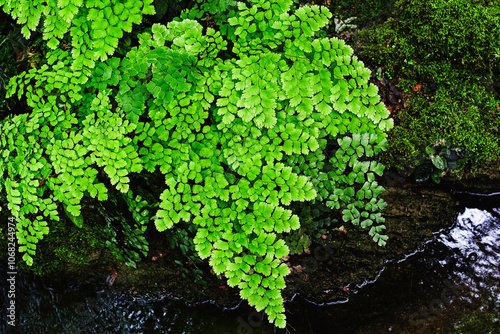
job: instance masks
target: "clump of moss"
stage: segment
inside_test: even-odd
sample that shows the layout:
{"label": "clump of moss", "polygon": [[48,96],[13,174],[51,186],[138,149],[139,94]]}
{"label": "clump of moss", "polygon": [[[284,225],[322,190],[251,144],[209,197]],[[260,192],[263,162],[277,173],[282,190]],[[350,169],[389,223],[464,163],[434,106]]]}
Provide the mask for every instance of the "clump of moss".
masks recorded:
{"label": "clump of moss", "polygon": [[457,329],[452,334],[481,334],[500,333],[500,326],[499,315],[491,312],[485,311],[475,311],[468,314],[463,315],[459,325]]}
{"label": "clump of moss", "polygon": [[362,31],[358,36],[360,58],[376,70],[380,68],[379,79],[392,80],[405,95],[393,111],[397,125],[390,134],[389,149],[383,156],[384,163],[389,166],[410,170],[418,164],[428,144],[445,138],[455,145],[463,146],[468,150],[470,166],[473,172],[483,165],[496,161],[500,156],[500,54],[500,7],[496,1],[452,0],[399,0],[390,18],[381,24]]}
{"label": "clump of moss", "polygon": [[40,241],[37,245],[37,253],[32,266],[27,266],[24,261],[18,261],[18,266],[20,270],[33,273],[41,276],[50,274],[56,271],[61,270],[62,266],[73,265],[85,265],[96,259],[100,249],[104,249],[106,242],[106,236],[103,232],[104,228],[102,217],[91,215],[92,210],[87,210],[88,214],[86,216],[85,223],[80,229],[62,214],[60,221],[51,221],[50,226],[51,232]]}

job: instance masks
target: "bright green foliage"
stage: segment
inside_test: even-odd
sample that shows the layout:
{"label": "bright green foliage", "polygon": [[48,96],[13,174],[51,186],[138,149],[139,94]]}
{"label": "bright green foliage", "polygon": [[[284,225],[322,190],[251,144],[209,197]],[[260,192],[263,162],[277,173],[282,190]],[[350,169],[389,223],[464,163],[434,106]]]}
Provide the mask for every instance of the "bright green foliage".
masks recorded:
{"label": "bright green foliage", "polygon": [[[78,115],[74,105],[86,101],[80,93],[84,88],[81,78],[86,78],[80,71],[78,77],[71,71],[60,70],[70,62],[67,52],[56,52],[49,59],[49,66],[45,65],[40,69],[31,71],[11,80],[11,93],[15,91],[26,94],[29,106],[34,108],[33,113],[20,115],[0,125],[2,156],[4,163],[0,164],[0,174],[3,182],[5,173],[9,175],[4,182],[9,198],[9,208],[14,216],[18,218],[18,236],[20,244],[26,244],[27,252],[24,258],[29,264],[34,253],[30,251],[49,229],[43,217],[58,220],[55,199],[63,204],[65,209],[71,216],[78,217],[81,209],[80,201],[84,194],[104,201],[107,197],[107,190],[103,183],[97,181],[98,167],[102,167],[112,182],[121,192],[128,192],[128,169],[140,162],[134,147],[129,144],[132,140],[122,134],[131,132],[135,126],[127,121],[118,113],[112,113],[108,96],[101,93],[96,97],[90,99],[84,114]],[[36,214],[36,219],[31,223],[29,217]],[[24,86],[32,80],[36,80],[34,85]],[[52,195],[47,197],[45,190],[51,190]]]}
{"label": "bright green foliage", "polygon": [[[281,291],[289,270],[282,258],[290,253],[283,237],[300,227],[300,220],[289,207],[294,202],[315,201],[343,211],[343,219],[366,228],[380,246],[386,244],[380,211],[386,204],[377,196],[384,190],[375,182],[375,174],[382,175],[383,166],[370,159],[386,147],[385,132],[393,126],[389,113],[379,101],[376,87],[368,84],[370,72],[352,53],[352,49],[336,38],[315,38],[315,33],[328,23],[331,15],[325,8],[308,5],[290,14],[291,0],[272,1],[251,1],[251,7],[239,2],[239,11],[228,21],[235,33],[225,37],[212,28],[204,29],[192,19],[152,26],[152,32],[139,35],[139,46],[132,49],[124,59],[113,58],[97,63],[90,75],[58,74],[60,63],[73,63],[67,53],[54,53],[54,60],[41,72],[34,70],[12,81],[11,93],[25,94],[34,110],[30,115],[17,116],[2,125],[0,177],[6,187],[12,213],[27,224],[18,226],[20,236],[30,233],[33,222],[27,216],[28,206],[34,214],[40,211],[42,198],[61,201],[75,217],[80,214],[80,200],[84,193],[102,200],[107,199],[107,188],[95,177],[101,170],[110,180],[112,185],[140,205],[128,186],[134,173],[159,171],[166,177],[154,223],[157,229],[163,231],[182,221],[196,225],[195,247],[201,258],[208,259],[215,273],[226,277],[230,286],[238,286],[242,297],[258,310],[265,310],[271,322],[282,328],[286,325]],[[29,161],[33,155],[34,167],[19,167],[19,161]],[[72,83],[59,88],[55,83],[66,79]],[[222,51],[232,51],[232,57],[221,59]],[[233,50],[227,50],[227,37],[232,42]],[[33,78],[35,90],[25,84]]]}
{"label": "bright green foliage", "polygon": [[36,30],[42,19],[43,25],[43,38],[48,41],[47,45],[52,49],[56,49],[66,33],[70,32],[71,37],[72,55],[75,60],[72,66],[76,68],[88,67],[93,68],[96,60],[104,61],[112,54],[118,45],[118,39],[122,37],[124,32],[132,32],[132,24],[141,24],[143,14],[155,14],[155,10],[152,4],[153,0],[51,0],[42,2],[37,0],[0,0],[0,6],[3,6],[3,10],[17,20],[17,23],[23,25],[22,33],[25,38],[29,38],[32,32]]}

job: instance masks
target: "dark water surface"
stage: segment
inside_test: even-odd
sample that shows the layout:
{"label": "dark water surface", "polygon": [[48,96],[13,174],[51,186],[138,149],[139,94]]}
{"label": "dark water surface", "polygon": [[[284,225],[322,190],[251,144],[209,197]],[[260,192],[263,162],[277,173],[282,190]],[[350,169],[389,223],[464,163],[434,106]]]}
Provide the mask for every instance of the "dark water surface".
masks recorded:
{"label": "dark water surface", "polygon": [[[420,249],[398,261],[388,261],[384,269],[371,281],[358,286],[351,286],[348,300],[321,306],[306,300],[299,295],[286,304],[288,325],[287,330],[277,330],[244,302],[232,310],[220,308],[209,302],[203,304],[189,305],[160,291],[138,295],[112,288],[91,286],[55,286],[31,275],[16,274],[16,327],[7,326],[6,307],[8,301],[6,279],[2,279],[2,302],[0,333],[59,333],[63,334],[80,333],[198,333],[216,334],[251,333],[388,333],[439,333],[456,322],[460,315],[473,307],[480,307],[487,297],[494,298],[500,306],[500,202],[497,207],[466,208],[458,214],[455,225],[450,228],[439,232]],[[6,258],[1,265],[7,269]]]}

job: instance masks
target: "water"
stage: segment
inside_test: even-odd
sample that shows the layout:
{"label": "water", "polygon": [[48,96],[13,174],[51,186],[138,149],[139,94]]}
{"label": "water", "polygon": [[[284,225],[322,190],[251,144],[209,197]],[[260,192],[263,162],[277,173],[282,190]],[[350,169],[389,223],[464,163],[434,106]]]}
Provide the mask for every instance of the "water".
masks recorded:
{"label": "water", "polygon": [[420,249],[398,261],[389,261],[382,272],[373,280],[351,288],[349,303],[319,307],[310,302],[298,301],[299,306],[287,305],[288,309],[295,310],[294,321],[299,324],[297,333],[437,333],[444,328],[451,328],[456,321],[460,319],[460,315],[484,304],[483,298],[489,296],[498,299],[497,305],[500,305],[500,209],[483,210],[466,208],[458,216],[455,223],[451,228],[439,232]]}
{"label": "water", "polygon": [[[485,296],[500,296],[500,208],[465,208],[457,217],[455,225],[438,233],[418,250],[401,260],[388,261],[376,278],[358,286],[351,286],[348,299],[321,306],[306,300],[299,295],[286,304],[288,325],[286,330],[276,330],[264,319],[244,302],[234,309],[222,309],[210,302],[194,305],[190,305],[161,291],[136,295],[130,292],[102,286],[56,286],[31,275],[20,274],[16,275],[16,327],[6,325],[5,307],[1,311],[0,333],[176,333],[205,333],[209,334],[256,333],[380,333],[437,333],[443,328],[449,328],[461,314]],[[6,285],[2,285],[4,306],[7,301]]]}
{"label": "water", "polygon": [[467,209],[458,216],[456,226],[448,233],[440,235],[439,241],[454,253],[450,256],[440,261],[443,265],[448,262],[455,262],[456,269],[453,270],[455,275],[475,293],[479,293],[485,288],[492,290],[498,290],[500,281],[500,223],[500,207],[494,209],[490,212],[484,211],[477,209]]}

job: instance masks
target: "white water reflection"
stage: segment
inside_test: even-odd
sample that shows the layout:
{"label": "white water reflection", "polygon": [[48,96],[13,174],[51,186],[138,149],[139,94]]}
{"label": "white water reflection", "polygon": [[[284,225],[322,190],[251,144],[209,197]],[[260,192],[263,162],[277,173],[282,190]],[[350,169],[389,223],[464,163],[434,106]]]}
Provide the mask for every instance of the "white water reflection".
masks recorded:
{"label": "white water reflection", "polygon": [[452,261],[456,261],[455,265],[456,267],[455,273],[463,283],[467,284],[471,290],[477,292],[486,285],[492,290],[500,287],[500,220],[494,213],[500,212],[500,208],[493,209],[493,214],[484,210],[466,208],[464,212],[458,215],[456,224],[452,229],[439,235],[438,240],[448,247],[454,254]]}

